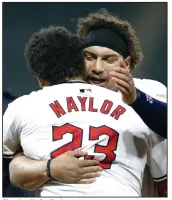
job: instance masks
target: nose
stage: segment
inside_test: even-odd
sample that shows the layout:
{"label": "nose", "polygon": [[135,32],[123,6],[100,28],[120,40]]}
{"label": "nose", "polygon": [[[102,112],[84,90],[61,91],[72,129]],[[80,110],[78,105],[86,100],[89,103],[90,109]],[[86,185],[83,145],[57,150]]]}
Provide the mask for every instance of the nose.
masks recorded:
{"label": "nose", "polygon": [[100,74],[104,72],[104,68],[101,61],[99,60],[97,60],[92,67],[92,72],[95,74]]}

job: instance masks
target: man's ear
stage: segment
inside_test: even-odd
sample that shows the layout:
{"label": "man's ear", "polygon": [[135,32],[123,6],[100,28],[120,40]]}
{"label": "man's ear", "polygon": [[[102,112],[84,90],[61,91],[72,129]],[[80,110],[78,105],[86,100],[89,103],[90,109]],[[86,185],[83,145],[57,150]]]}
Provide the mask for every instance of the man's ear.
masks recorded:
{"label": "man's ear", "polygon": [[125,59],[124,60],[125,62],[127,67],[125,68],[129,71],[131,71],[131,56],[129,56]]}
{"label": "man's ear", "polygon": [[46,86],[49,86],[49,83],[48,82],[41,79],[36,75],[35,76],[36,78],[41,89],[42,88]]}

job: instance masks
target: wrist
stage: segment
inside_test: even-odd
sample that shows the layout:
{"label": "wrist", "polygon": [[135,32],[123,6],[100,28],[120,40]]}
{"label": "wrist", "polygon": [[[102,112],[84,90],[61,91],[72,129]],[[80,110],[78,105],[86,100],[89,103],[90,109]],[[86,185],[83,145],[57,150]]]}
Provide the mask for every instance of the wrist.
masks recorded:
{"label": "wrist", "polygon": [[40,176],[45,180],[49,181],[50,179],[47,174],[47,160],[43,161],[42,162],[40,168]]}
{"label": "wrist", "polygon": [[136,105],[137,104],[138,104],[140,97],[140,89],[139,91],[136,87],[136,91],[135,100],[133,101],[134,102],[130,104],[131,107]]}
{"label": "wrist", "polygon": [[51,158],[47,160],[46,167],[46,174],[49,179],[52,180],[58,181],[53,175],[52,170],[52,166],[53,158],[52,160]]}

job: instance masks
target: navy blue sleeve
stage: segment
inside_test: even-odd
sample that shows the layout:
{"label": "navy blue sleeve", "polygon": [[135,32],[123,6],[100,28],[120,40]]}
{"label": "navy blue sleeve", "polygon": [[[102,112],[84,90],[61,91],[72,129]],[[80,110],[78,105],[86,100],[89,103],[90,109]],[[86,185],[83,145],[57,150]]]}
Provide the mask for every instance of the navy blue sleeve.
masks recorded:
{"label": "navy blue sleeve", "polygon": [[137,89],[137,98],[135,102],[134,103],[130,105],[135,111],[142,119],[147,126],[153,131],[159,135],[165,138],[167,138],[167,104],[158,100],[155,99],[149,96],[143,92]]}

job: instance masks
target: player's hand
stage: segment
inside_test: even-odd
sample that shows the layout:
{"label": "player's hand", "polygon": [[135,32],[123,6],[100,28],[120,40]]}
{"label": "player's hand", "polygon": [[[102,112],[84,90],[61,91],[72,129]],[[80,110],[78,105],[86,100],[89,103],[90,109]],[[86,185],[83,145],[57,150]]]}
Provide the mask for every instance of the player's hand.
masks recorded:
{"label": "player's hand", "polygon": [[87,153],[79,150],[74,150],[76,151],[69,151],[53,159],[51,162],[50,168],[51,172],[51,176],[58,180],[59,182],[66,183],[72,183],[87,184],[91,183],[95,181],[95,178],[100,176],[101,167],[97,166],[100,163],[96,160],[81,160],[77,158],[82,157],[83,157],[87,155]]}
{"label": "player's hand", "polygon": [[137,98],[137,94],[133,79],[132,75],[130,73],[127,69],[125,62],[122,60],[120,60],[119,63],[120,66],[115,68],[113,72],[110,73],[110,74],[115,85],[115,88],[121,92],[124,103],[129,104],[129,105],[133,103],[136,99]]}

